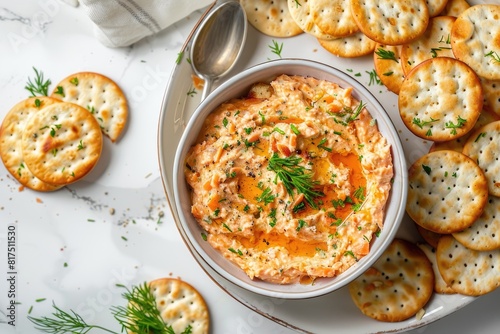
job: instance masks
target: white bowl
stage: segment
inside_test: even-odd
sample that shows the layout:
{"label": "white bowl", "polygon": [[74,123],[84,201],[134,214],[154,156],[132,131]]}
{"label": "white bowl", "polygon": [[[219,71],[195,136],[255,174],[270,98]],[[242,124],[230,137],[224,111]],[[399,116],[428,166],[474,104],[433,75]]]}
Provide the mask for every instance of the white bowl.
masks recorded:
{"label": "white bowl", "polygon": [[[341,288],[356,278],[375,262],[394,238],[404,215],[407,195],[407,168],[401,143],[395,127],[382,106],[372,94],[361,84],[353,78],[337,69],[321,63],[299,59],[281,59],[260,64],[245,70],[226,81],[208,96],[198,107],[190,119],[178,145],[175,157],[173,176],[174,197],[180,221],[179,227],[183,230],[193,248],[207,264],[223,277],[242,288],[265,296],[289,299],[301,299],[319,296]],[[392,146],[394,173],[394,180],[387,204],[383,229],[372,245],[370,253],[338,277],[316,279],[313,284],[293,284],[283,285],[250,279],[240,268],[225,258],[208,243],[202,239],[202,229],[191,214],[190,191],[184,177],[184,162],[188,151],[195,141],[207,115],[224,102],[232,98],[245,96],[253,83],[260,82],[268,82],[281,74],[309,76],[334,82],[343,87],[353,87],[353,97],[364,102],[372,117],[376,119],[380,131]]]}

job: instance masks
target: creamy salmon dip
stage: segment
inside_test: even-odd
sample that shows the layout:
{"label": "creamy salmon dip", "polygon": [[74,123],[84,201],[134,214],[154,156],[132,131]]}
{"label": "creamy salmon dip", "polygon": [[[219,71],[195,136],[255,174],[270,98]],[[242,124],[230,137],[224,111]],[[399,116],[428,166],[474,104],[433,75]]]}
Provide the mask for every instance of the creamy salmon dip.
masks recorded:
{"label": "creamy salmon dip", "polygon": [[203,235],[212,246],[237,265],[251,278],[283,284],[312,281],[319,277],[334,277],[343,272],[369,253],[371,242],[383,227],[385,206],[390,192],[393,175],[393,165],[390,145],[378,130],[376,120],[371,117],[363,102],[354,98],[350,87],[343,88],[334,83],[309,77],[280,75],[271,82],[254,86],[246,97],[232,100],[222,104],[206,118],[196,143],[191,147],[186,159],[184,173],[191,190],[192,214],[204,230]]}

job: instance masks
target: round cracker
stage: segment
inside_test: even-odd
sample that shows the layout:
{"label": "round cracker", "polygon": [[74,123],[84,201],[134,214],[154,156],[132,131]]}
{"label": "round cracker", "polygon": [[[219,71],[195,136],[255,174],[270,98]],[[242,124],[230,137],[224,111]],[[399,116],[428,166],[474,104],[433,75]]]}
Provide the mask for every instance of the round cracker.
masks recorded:
{"label": "round cracker", "polygon": [[434,142],[431,147],[429,151],[431,152],[439,150],[454,150],[458,152],[462,152],[465,144],[474,131],[487,124],[496,121],[500,120],[500,116],[493,112],[492,112],[490,108],[483,106],[483,109],[477,121],[472,130],[463,136],[450,141],[438,142]]}
{"label": "round cracker", "polygon": [[489,194],[496,196],[500,196],[500,121],[496,121],[488,124],[478,129],[471,134],[464,147],[463,153],[468,156],[477,163],[484,173],[488,182]]}
{"label": "round cracker", "polygon": [[429,21],[429,12],[425,0],[351,0],[351,12],[359,29],[371,39],[381,44],[396,45],[407,43],[417,38],[424,33]]}
{"label": "round cracker", "polygon": [[451,44],[453,52],[456,58],[461,60],[468,64],[478,75],[491,80],[500,80],[500,20],[497,19],[500,17],[500,5],[473,5],[458,16],[453,26],[451,33]]}
{"label": "round cracker", "polygon": [[445,8],[448,2],[448,0],[428,0],[424,1],[426,2],[429,12],[429,16],[431,17],[435,17],[439,15]]}
{"label": "round cracker", "polygon": [[239,0],[245,10],[249,23],[259,31],[269,36],[278,37],[289,37],[301,34],[303,31],[297,24],[290,14],[288,7],[287,1],[283,0],[276,1],[262,0]]}
{"label": "round cracker", "polygon": [[343,37],[353,34],[359,31],[359,29],[354,20],[350,10],[349,1],[351,0],[309,0],[309,5],[313,15],[313,19],[321,31],[322,31],[336,38]]}
{"label": "round cracker", "polygon": [[447,57],[435,57],[427,60],[418,65],[405,76],[398,99],[399,111],[403,121],[409,130],[419,137],[435,141],[447,141],[463,136],[473,128],[481,112],[483,103],[483,95],[479,78],[471,68],[464,63],[456,59]]}
{"label": "round cracker", "polygon": [[445,282],[454,290],[458,293],[471,296],[476,296],[483,295],[496,289],[500,284],[500,249],[492,251],[478,251],[472,250],[464,246],[451,235],[441,237],[436,252],[436,257],[439,270]]}
{"label": "round cracker", "polygon": [[183,333],[189,325],[191,327],[191,334],[205,334],[209,333],[210,321],[208,308],[206,303],[201,294],[193,286],[182,280],[173,278],[162,278],[151,281],[149,285],[156,300],[157,307],[164,322],[172,327],[175,333]]}
{"label": "round cracker", "polygon": [[500,117],[500,80],[492,80],[481,78],[481,82],[484,96],[484,104],[486,105],[494,112]]}
{"label": "round cracker", "polygon": [[439,14],[442,15],[458,17],[459,15],[470,7],[469,3],[465,0],[448,0],[445,7],[441,13]]}
{"label": "round cracker", "polygon": [[400,54],[401,46],[393,46],[377,43],[374,52],[374,68],[379,78],[389,91],[391,91],[398,95],[404,78],[404,73],[401,64]]}
{"label": "round cracker", "polygon": [[422,225],[415,224],[417,230],[419,234],[424,240],[425,242],[431,246],[431,247],[436,248],[439,240],[442,235],[442,234],[431,231],[421,226]]}
{"label": "round cracker", "polygon": [[412,68],[413,68],[424,61],[436,57],[453,57],[453,53],[451,49],[451,29],[456,18],[449,16],[440,16],[431,18],[424,34],[415,40],[402,46],[401,51],[401,64],[405,74],[410,72]]}
{"label": "round cracker", "polygon": [[371,268],[361,275],[348,286],[351,297],[357,307],[366,315],[377,320],[391,322],[403,321],[413,316],[424,307],[432,295],[435,280],[431,262],[423,252],[414,244],[408,241],[396,238]]}
{"label": "round cracker", "polygon": [[298,1],[294,0],[287,0],[289,11],[292,17],[297,24],[304,32],[309,34],[317,38],[324,39],[333,39],[334,37],[326,33],[320,29],[314,20],[314,15],[310,8],[309,0],[302,0]]}
{"label": "round cracker", "polygon": [[73,103],[59,102],[50,105],[32,114],[26,122],[22,137],[22,151],[26,165],[36,177],[47,183],[58,185],[64,185],[77,181],[89,173],[96,165],[100,157],[102,149],[102,134],[98,123],[89,111]]}
{"label": "round cracker", "polygon": [[419,225],[430,231],[443,234],[458,232],[470,226],[482,213],[487,202],[488,196],[487,180],[483,172],[476,163],[465,155],[459,152],[443,150],[429,153],[423,156],[412,164],[409,170],[409,189],[406,210],[409,216]]}
{"label": "round cracker", "polygon": [[500,248],[500,197],[490,196],[482,215],[468,228],[460,232],[454,233],[453,236],[461,243],[468,248],[475,250],[482,251],[494,250]]}
{"label": "round cracker", "polygon": [[98,122],[104,134],[114,142],[118,139],[125,127],[128,117],[128,106],[126,98],[120,87],[110,78],[98,73],[90,72],[81,72],[70,75],[58,83],[51,96],[60,100],[77,104],[90,111]]}
{"label": "round cracker", "polygon": [[319,44],[326,50],[331,53],[335,55],[340,57],[351,58],[360,57],[371,53],[375,50],[376,43],[367,37],[362,32],[358,32],[346,37],[329,40],[323,39],[318,39]]}
{"label": "round cracker", "polygon": [[4,119],[0,128],[0,156],[6,168],[16,180],[17,180],[24,186],[37,191],[54,191],[61,187],[44,182],[35,176],[26,165],[24,159],[22,152],[22,137],[25,126],[28,119],[32,114],[37,112],[41,109],[54,103],[58,103],[61,101],[47,97],[31,97],[16,104],[7,114]]}
{"label": "round cracker", "polygon": [[444,280],[441,275],[437,264],[436,253],[436,249],[437,245],[434,247],[428,244],[423,243],[419,243],[418,246],[426,255],[430,262],[431,262],[434,273],[435,279],[434,288],[434,292],[441,294],[455,294],[456,292],[449,286],[447,284]]}

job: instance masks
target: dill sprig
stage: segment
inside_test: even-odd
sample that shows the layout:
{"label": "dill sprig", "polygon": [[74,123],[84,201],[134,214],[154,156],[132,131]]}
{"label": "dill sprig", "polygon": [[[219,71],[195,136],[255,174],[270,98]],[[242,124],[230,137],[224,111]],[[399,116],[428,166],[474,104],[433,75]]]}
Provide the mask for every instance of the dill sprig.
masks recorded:
{"label": "dill sprig", "polygon": [[162,319],[159,311],[157,307],[155,298],[150,289],[148,284],[146,282],[141,285],[139,285],[130,290],[126,287],[122,285],[117,285],[120,287],[125,288],[125,292],[121,295],[128,301],[128,306],[115,306],[111,307],[111,311],[114,317],[128,333],[146,333],[169,334],[174,334],[173,329],[166,326]]}
{"label": "dill sprig", "polygon": [[392,60],[398,63],[399,63],[399,61],[396,57],[394,52],[392,51],[381,48],[378,48],[375,52],[375,53],[379,58],[380,59]]}
{"label": "dill sprig", "polygon": [[305,199],[310,206],[316,209],[318,205],[313,201],[317,197],[325,196],[322,192],[314,190],[314,188],[319,182],[312,180],[312,173],[303,166],[299,165],[302,160],[303,159],[295,155],[283,158],[280,158],[277,153],[274,153],[269,161],[268,169],[276,173],[276,177],[274,181],[276,183],[278,178],[282,181],[288,193],[293,195],[295,188],[298,193],[302,193]]}
{"label": "dill sprig", "polygon": [[106,332],[111,333],[118,334],[118,333],[97,325],[87,324],[82,317],[73,311],[67,312],[58,307],[54,302],[53,304],[54,311],[52,314],[54,318],[45,317],[37,318],[30,316],[27,318],[34,324],[37,329],[47,333],[59,334],[70,333],[75,333],[84,334],[93,329],[100,329]]}
{"label": "dill sprig", "polygon": [[283,43],[279,44],[278,42],[273,39],[272,41],[273,45],[268,45],[272,53],[276,54],[279,58],[282,58],[282,55],[281,55],[283,47]]}
{"label": "dill sprig", "polygon": [[[142,285],[134,286],[131,290],[120,284],[116,285],[127,290],[121,295],[127,300],[127,306],[114,306],[110,308],[111,312],[114,317],[122,327],[121,333],[125,330],[129,333],[176,334],[171,326],[164,323],[156,304],[156,299],[149,287],[148,283],[144,282]],[[58,334],[72,333],[77,334],[83,334],[87,333],[93,329],[99,329],[108,333],[117,334],[120,333],[101,326],[87,323],[82,317],[72,310],[68,312],[61,309],[53,303],[54,311],[51,318],[44,316],[39,318],[28,316],[28,319],[34,324],[36,329],[40,330],[45,333]],[[181,334],[192,334],[192,328],[189,324]]]}
{"label": "dill sprig", "polygon": [[50,79],[44,80],[44,75],[42,71],[38,71],[34,66],[33,68],[35,72],[35,77],[33,82],[30,78],[28,78],[28,82],[24,89],[28,90],[33,96],[41,95],[42,96],[48,96],[48,88],[51,83]]}

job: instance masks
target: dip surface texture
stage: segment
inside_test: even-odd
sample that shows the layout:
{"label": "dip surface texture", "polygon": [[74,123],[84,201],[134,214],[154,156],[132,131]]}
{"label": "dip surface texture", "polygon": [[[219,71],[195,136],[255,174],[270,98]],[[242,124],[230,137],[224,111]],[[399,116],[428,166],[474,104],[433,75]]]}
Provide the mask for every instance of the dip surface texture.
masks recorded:
{"label": "dip surface texture", "polygon": [[190,150],[185,161],[185,177],[191,189],[192,213],[205,232],[207,241],[215,248],[245,271],[249,277],[282,284],[301,282],[306,285],[319,277],[334,277],[343,272],[369,253],[370,244],[378,231],[383,228],[385,206],[390,192],[393,175],[391,148],[362,102],[351,96],[352,87],[341,88],[335,83],[308,77],[280,75],[269,84],[256,84],[246,97],[225,102],[207,117],[196,142]]}

